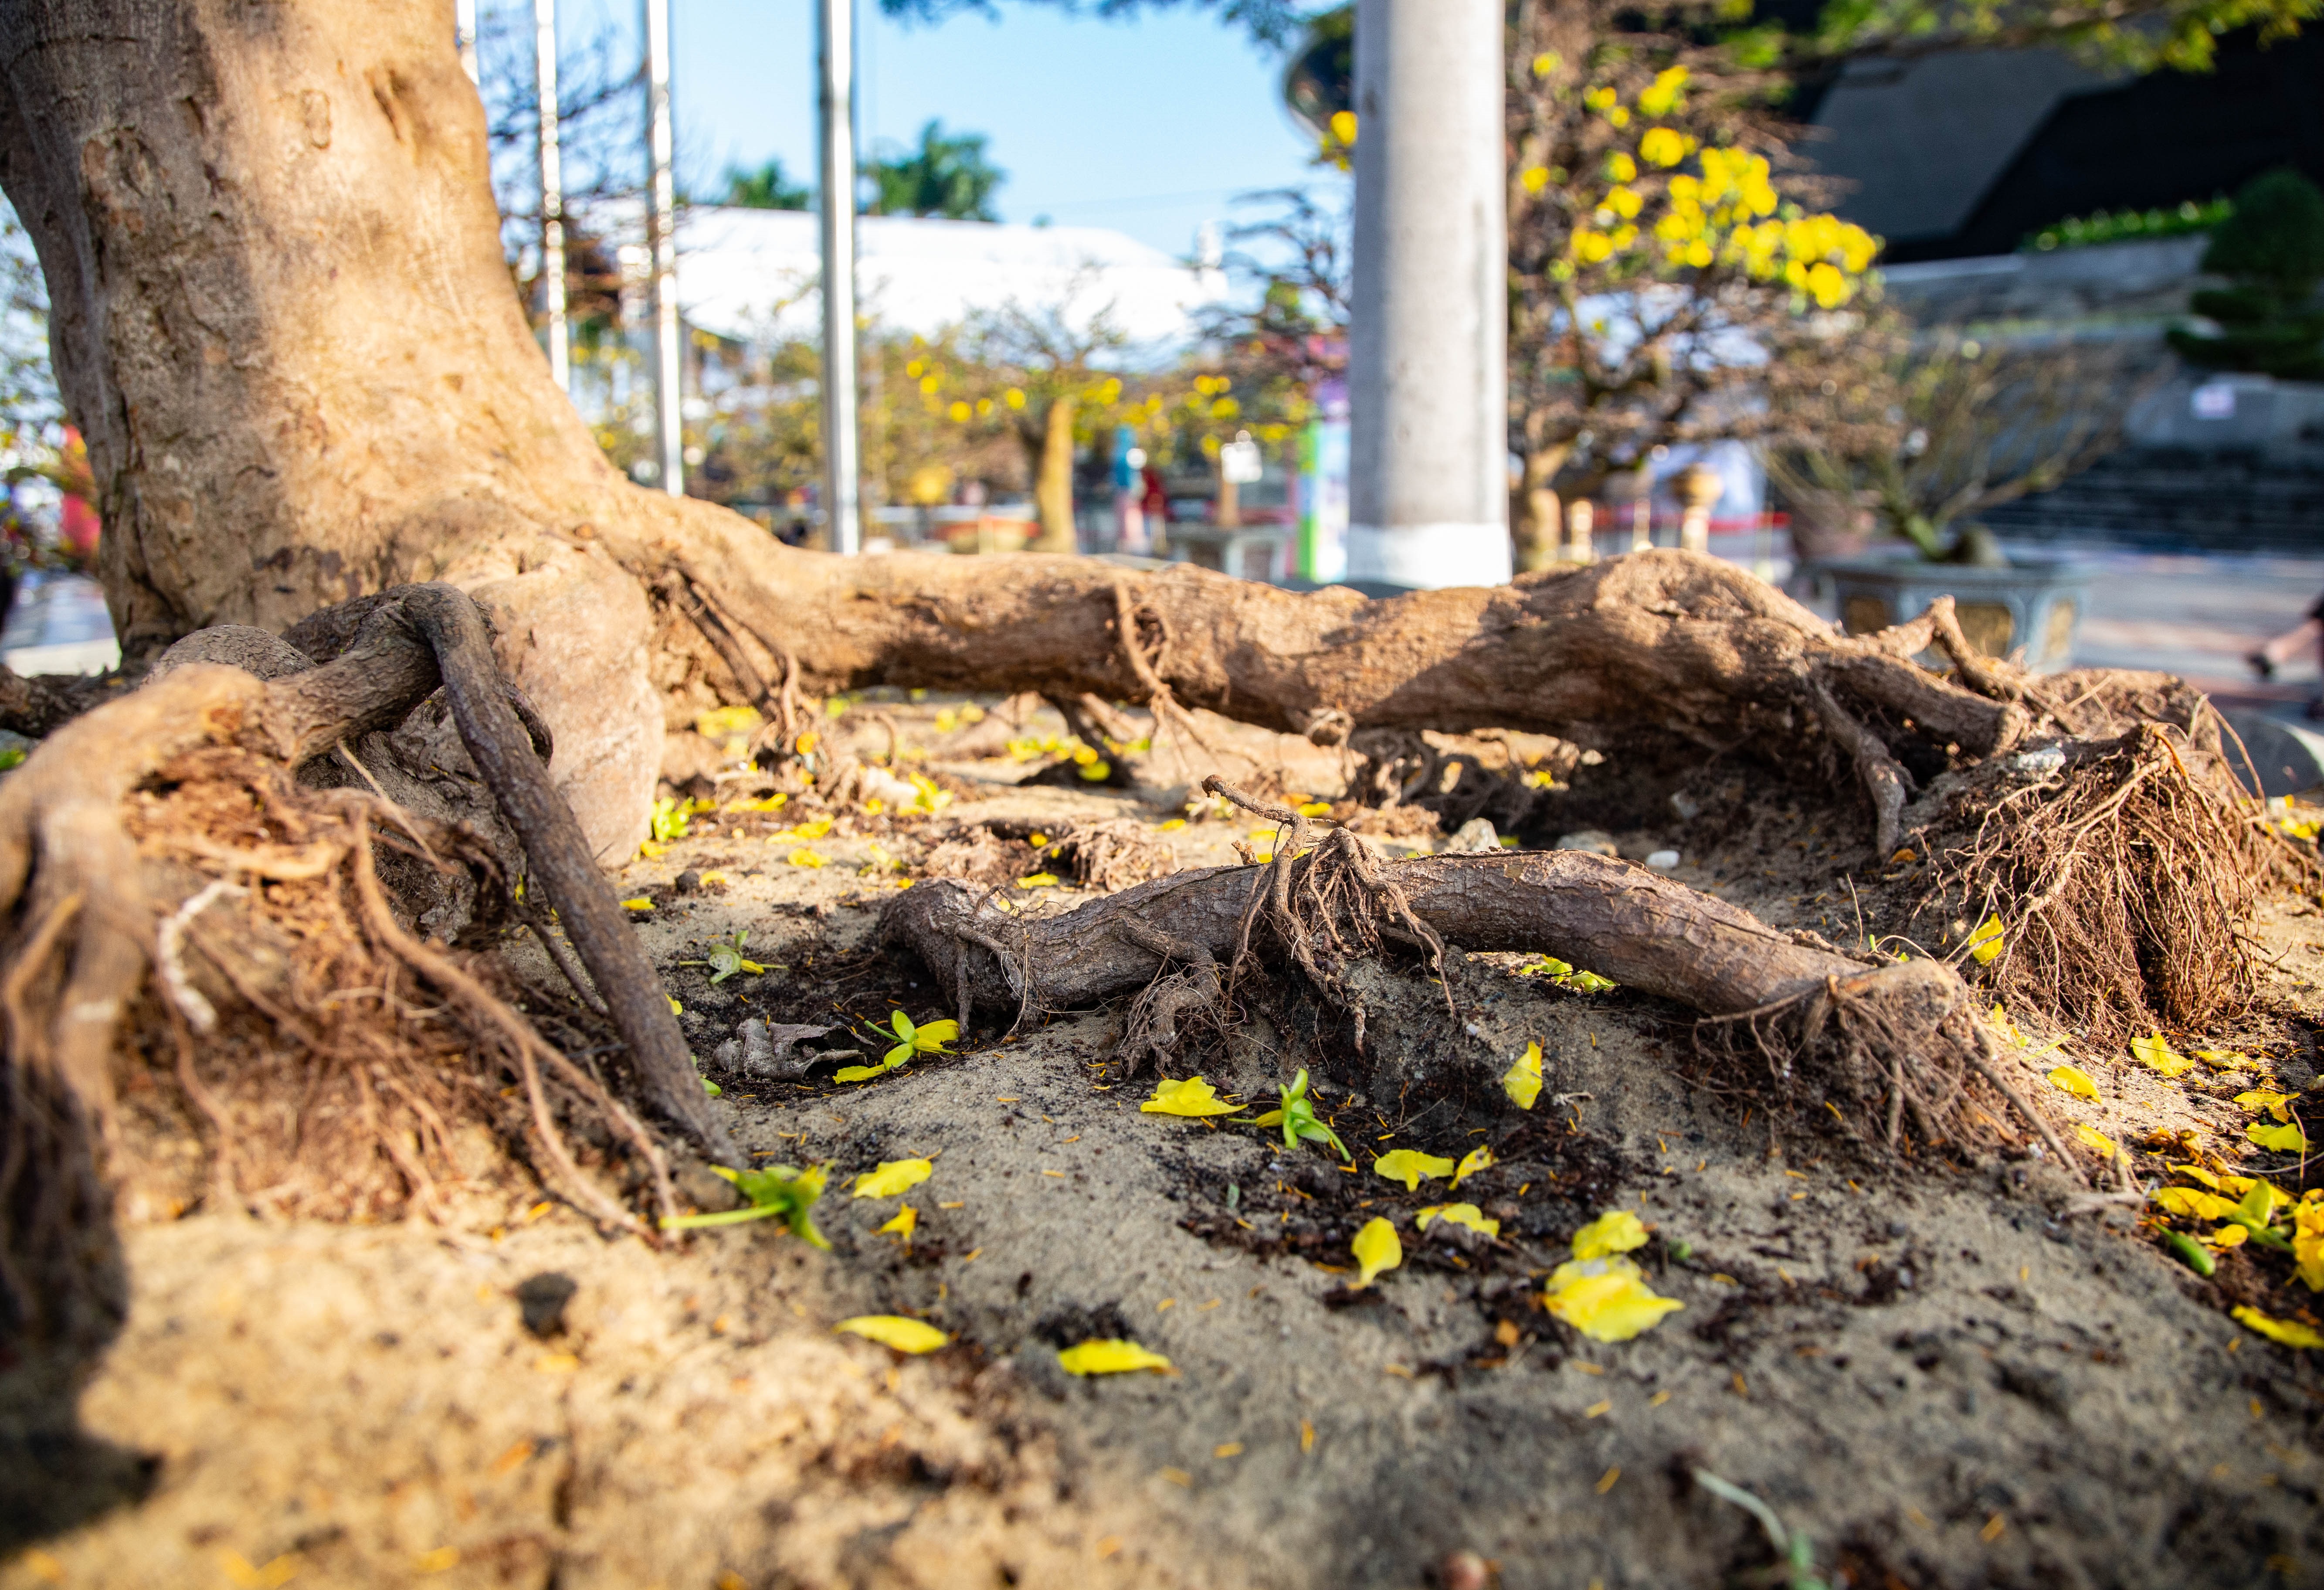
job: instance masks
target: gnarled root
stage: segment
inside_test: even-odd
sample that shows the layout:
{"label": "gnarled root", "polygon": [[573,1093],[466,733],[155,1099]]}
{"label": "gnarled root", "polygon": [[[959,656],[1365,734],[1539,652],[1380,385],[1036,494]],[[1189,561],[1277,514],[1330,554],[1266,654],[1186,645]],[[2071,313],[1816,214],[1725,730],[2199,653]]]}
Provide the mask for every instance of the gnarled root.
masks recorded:
{"label": "gnarled root", "polygon": [[2191,1029],[2247,1010],[2258,985],[2255,947],[2246,930],[2264,884],[2278,869],[2314,880],[2317,865],[2272,833],[2237,781],[2215,715],[2199,699],[2185,704],[2182,724],[2139,721],[2106,738],[2061,742],[2055,768],[2015,778],[1988,778],[1962,794],[1961,806],[1976,822],[1973,837],[1942,855],[1938,890],[1923,904],[2000,919],[2006,932],[1987,979],[2010,1007],[2074,1027],[2095,1044],[2117,1043],[2156,1024]]}
{"label": "gnarled root", "polygon": [[[598,1079],[549,1046],[493,990],[493,975],[420,941],[390,907],[373,866],[374,828],[408,875],[459,874],[468,898],[505,896],[501,846],[474,827],[399,808],[383,793],[307,776],[351,742],[389,731],[438,689],[534,887],[556,908],[622,1036],[633,1084],[711,1152],[729,1155],[656,980],[541,764],[546,737],[501,680],[475,605],[451,587],[415,587],[365,602],[332,661],[303,667],[260,660],[273,678],[180,656],[148,686],[63,726],[0,789],[0,911],[9,911],[0,1095],[0,1323],[72,1329],[102,1291],[84,1250],[103,1227],[101,1187],[147,1176],[127,1152],[117,1076],[143,1065],[137,1109],[172,1098],[217,1139],[217,1190],[254,1197],[254,1175],[293,1206],[370,1212],[407,1200],[432,1208],[440,1179],[467,1176],[455,1150],[461,1121],[480,1121],[530,1143],[544,1177],[608,1227],[645,1229],[581,1172],[549,1091],[641,1165],[665,1212],[669,1184],[657,1145]],[[519,1080],[530,1118],[503,1122],[500,1067]],[[449,997],[450,1012],[420,1009],[406,992],[415,977]],[[147,1049],[174,1029],[166,1067]]]}
{"label": "gnarled root", "polygon": [[1393,938],[1435,955],[1446,947],[1546,953],[1711,1016],[1734,1018],[1782,1087],[1807,1076],[1794,1062],[1803,1054],[1821,1056],[1837,1109],[1856,1114],[1851,1129],[1870,1142],[1893,1142],[1883,1112],[1911,1108],[1923,1141],[1959,1141],[1978,1135],[1966,1078],[1985,1066],[1965,989],[1950,969],[1931,962],[1874,969],[1775,931],[1739,909],[1629,863],[1574,851],[1376,859],[1342,829],[1308,846],[1305,822],[1286,809],[1288,834],[1265,865],[1191,870],[1050,916],[1030,916],[985,892],[945,879],[924,883],[884,908],[883,936],[915,951],[965,1012],[1065,1011],[1137,994],[1122,1057],[1132,1068],[1183,1057],[1188,1033],[1220,1024],[1240,979],[1294,973],[1360,1026],[1361,1010],[1345,972]]}

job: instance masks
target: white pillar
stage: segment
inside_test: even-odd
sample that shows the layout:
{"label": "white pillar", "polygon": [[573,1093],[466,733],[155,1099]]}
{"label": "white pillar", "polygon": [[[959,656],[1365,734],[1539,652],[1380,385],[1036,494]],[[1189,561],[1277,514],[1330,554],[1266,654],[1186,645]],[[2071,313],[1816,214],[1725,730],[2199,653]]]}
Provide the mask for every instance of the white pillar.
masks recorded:
{"label": "white pillar", "polygon": [[856,171],[854,139],[855,75],[853,0],[818,0],[818,27],[823,359],[822,371],[822,417],[825,459],[825,545],[835,553],[857,553],[861,546],[855,277]]}
{"label": "white pillar", "polygon": [[463,69],[474,83],[480,83],[480,65],[477,51],[477,15],[476,0],[455,0],[456,48]]}
{"label": "white pillar", "polygon": [[1506,355],[1507,277],[1502,0],[1358,0],[1355,51],[1356,202],[1351,341],[1351,455],[1348,578],[1404,588],[1493,584],[1510,579]]}
{"label": "white pillar", "polygon": [[548,352],[553,381],[562,390],[569,389],[569,344],[567,322],[565,236],[563,224],[555,0],[534,0],[538,116],[537,146],[540,184],[541,266]]}
{"label": "white pillar", "polygon": [[647,130],[650,190],[647,220],[651,264],[651,300],[654,328],[654,387],[659,448],[659,484],[669,495],[684,495],[680,329],[676,285],[674,149],[670,87],[669,0],[644,0],[644,29],[647,45]]}

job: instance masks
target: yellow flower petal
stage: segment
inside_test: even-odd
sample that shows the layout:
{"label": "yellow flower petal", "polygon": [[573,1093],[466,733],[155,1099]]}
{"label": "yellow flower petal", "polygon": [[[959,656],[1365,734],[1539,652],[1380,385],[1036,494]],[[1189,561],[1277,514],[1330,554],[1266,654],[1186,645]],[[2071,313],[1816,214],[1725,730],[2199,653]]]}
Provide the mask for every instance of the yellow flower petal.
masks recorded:
{"label": "yellow flower petal", "polygon": [[1550,1313],[1594,1341],[1625,1342],[1659,1323],[1665,1315],[1684,1306],[1680,1300],[1657,1297],[1627,1262],[1616,1260],[1563,1266],[1554,1275],[1545,1300]]}
{"label": "yellow flower petal", "polygon": [[862,1316],[843,1320],[834,1327],[835,1331],[851,1332],[904,1354],[926,1354],[945,1345],[951,1338],[940,1329],[917,1319],[898,1316]]}
{"label": "yellow flower petal", "polygon": [[2235,1102],[2249,1108],[2267,1111],[2280,1123],[2289,1123],[2290,1117],[2286,1105],[2296,1095],[2265,1089],[2254,1089],[2236,1095]]}
{"label": "yellow flower petal", "polygon": [[1044,872],[1029,875],[1018,880],[1019,888],[1029,889],[1056,886],[1060,882],[1058,875]]}
{"label": "yellow flower petal", "polygon": [[1612,1210],[1577,1231],[1572,1245],[1573,1257],[1579,1262],[1631,1251],[1645,1245],[1648,1235],[1637,1215],[1626,1210]]}
{"label": "yellow flower petal", "polygon": [[1468,1176],[1491,1167],[1497,1162],[1489,1146],[1480,1145],[1462,1159],[1454,1171],[1451,1184],[1456,1188]]}
{"label": "yellow flower petal", "polygon": [[2102,1157],[2112,1158],[2117,1151],[2115,1142],[2102,1133],[2085,1124],[2078,1123],[2074,1127],[2074,1133],[2080,1142]]}
{"label": "yellow flower petal", "polygon": [[1153,1095],[1140,1105],[1140,1112],[1193,1117],[1233,1114],[1240,1106],[1220,1100],[1213,1087],[1200,1075],[1182,1081],[1165,1080],[1157,1083]]}
{"label": "yellow flower petal", "polygon": [[1116,1339],[1086,1341],[1059,1353],[1060,1364],[1067,1373],[1079,1376],[1123,1373],[1147,1369],[1172,1372],[1171,1363],[1166,1356],[1148,1351],[1132,1341]]}
{"label": "yellow flower petal", "polygon": [[899,1195],[929,1179],[933,1172],[932,1161],[926,1158],[879,1163],[875,1170],[859,1175],[853,1186],[853,1197],[882,1197]]}
{"label": "yellow flower petal", "polygon": [[2249,1307],[2237,1307],[2232,1310],[2233,1317],[2250,1328],[2282,1345],[2295,1348],[2324,1347],[2324,1335],[2302,1324],[2274,1319]]}
{"label": "yellow flower petal", "polygon": [[2216,1221],[2223,1219],[2237,1206],[2233,1200],[2196,1189],[2172,1187],[2159,1189],[2153,1196],[2153,1201],[2169,1213],[2192,1218]]}
{"label": "yellow flower petal", "polygon": [[2095,1102],[2098,1100],[2099,1095],[2093,1078],[2079,1068],[2071,1066],[2059,1066],[2046,1074],[2052,1083],[2069,1094]]}
{"label": "yellow flower petal", "polygon": [[2001,953],[2001,920],[1997,916],[1987,916],[1972,934],[1969,936],[1969,957],[1982,967],[1992,963],[1994,957]]}
{"label": "yellow flower petal", "polygon": [[907,1205],[900,1207],[899,1213],[877,1229],[880,1234],[899,1234],[908,1240],[917,1229],[918,1211],[914,1206]]}
{"label": "yellow flower petal", "polygon": [[2246,1134],[2250,1141],[2261,1147],[2280,1151],[2304,1152],[2309,1145],[2304,1131],[2297,1124],[2270,1125],[2254,1124],[2246,1128]]}
{"label": "yellow flower petal", "polygon": [[2240,1225],[2226,1225],[2201,1239],[2209,1246],[2223,1251],[2241,1246],[2249,1239],[2249,1228]]}
{"label": "yellow flower petal", "polygon": [[746,735],[761,726],[764,720],[757,709],[749,706],[714,707],[696,716],[694,726],[696,733],[710,740],[722,741],[735,735]]}
{"label": "yellow flower petal", "polygon": [[791,850],[786,858],[789,864],[810,868],[820,868],[825,864],[825,859],[814,851],[801,847]]}
{"label": "yellow flower petal", "polygon": [[655,909],[653,901],[649,898],[641,896],[625,900],[621,902],[624,909],[635,911],[649,911]]}
{"label": "yellow flower petal", "polygon": [[1390,1180],[1402,1182],[1408,1190],[1416,1190],[1419,1180],[1450,1176],[1454,1170],[1454,1162],[1448,1159],[1412,1150],[1396,1150],[1375,1160],[1373,1168],[1376,1173]]}
{"label": "yellow flower petal", "polygon": [[1351,1250],[1360,1265],[1360,1276],[1356,1287],[1367,1286],[1381,1272],[1401,1265],[1403,1256],[1400,1240],[1392,1224],[1385,1218],[1376,1217],[1368,1222],[1358,1233],[1351,1244]]}
{"label": "yellow flower petal", "polygon": [[1543,1087],[1542,1051],[1538,1041],[1532,1041],[1502,1078],[1502,1085],[1507,1095],[1520,1109],[1532,1110]]}
{"label": "yellow flower petal", "polygon": [[2168,1077],[2175,1077],[2190,1068],[2193,1063],[2191,1059],[2176,1052],[2159,1033],[2133,1038],[2130,1047],[2135,1058]]}
{"label": "yellow flower petal", "polygon": [[1458,1203],[1448,1205],[1425,1206],[1416,1214],[1416,1226],[1424,1232],[1431,1223],[1438,1220],[1471,1229],[1488,1236],[1498,1237],[1499,1221],[1483,1216],[1478,1206],[1469,1203]]}
{"label": "yellow flower petal", "polygon": [[2312,1290],[2324,1290],[2324,1204],[2303,1201],[2296,1206],[2294,1214],[2295,1225],[2292,1244],[2298,1277]]}

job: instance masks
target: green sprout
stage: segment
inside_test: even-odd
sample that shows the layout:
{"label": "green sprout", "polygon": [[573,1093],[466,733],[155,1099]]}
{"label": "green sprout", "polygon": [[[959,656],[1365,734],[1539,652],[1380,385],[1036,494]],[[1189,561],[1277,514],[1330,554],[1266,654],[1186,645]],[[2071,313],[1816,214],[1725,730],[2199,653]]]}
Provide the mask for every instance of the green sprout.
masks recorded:
{"label": "green sprout", "polygon": [[651,835],[654,841],[666,844],[685,837],[691,819],[689,811],[672,798],[665,797],[656,800],[650,819]]}
{"label": "green sprout", "polygon": [[2255,1180],[2237,1206],[2225,1216],[2226,1220],[2245,1228],[2252,1240],[2289,1252],[2292,1244],[2271,1222],[2274,1196],[2267,1182]]}
{"label": "green sprout", "polygon": [[831,1245],[813,1224],[810,1211],[824,1191],[829,1166],[817,1164],[802,1170],[784,1164],[742,1171],[715,1165],[709,1169],[733,1184],[751,1201],[745,1208],[664,1218],[659,1223],[664,1230],[696,1229],[741,1224],[760,1219],[779,1217],[786,1221],[791,1232],[814,1246],[827,1251]]}
{"label": "green sprout", "polygon": [[959,1023],[951,1018],[917,1026],[902,1010],[891,1011],[891,1031],[901,1041],[886,1052],[880,1065],[848,1067],[835,1072],[835,1079],[842,1082],[865,1081],[899,1068],[919,1053],[943,1054],[950,1052],[944,1047],[959,1036]]}
{"label": "green sprout", "polygon": [[1253,1123],[1261,1126],[1281,1125],[1286,1149],[1296,1151],[1302,1141],[1329,1142],[1346,1160],[1353,1158],[1330,1126],[1318,1119],[1307,1095],[1309,1078],[1305,1068],[1299,1068],[1292,1084],[1280,1089],[1281,1106],[1257,1117]]}
{"label": "green sprout", "polygon": [[715,968],[709,980],[714,985],[740,972],[747,972],[755,975],[762,974],[766,967],[744,957],[743,952],[748,936],[748,929],[740,929],[728,940],[714,940],[707,952],[709,965]]}
{"label": "green sprout", "polygon": [[1805,1532],[1787,1529],[1774,1510],[1754,1493],[1704,1470],[1697,1469],[1692,1475],[1696,1482],[1712,1494],[1753,1514],[1784,1564],[1785,1576],[1781,1581],[1788,1590],[1828,1590],[1827,1583],[1814,1574],[1814,1548]]}

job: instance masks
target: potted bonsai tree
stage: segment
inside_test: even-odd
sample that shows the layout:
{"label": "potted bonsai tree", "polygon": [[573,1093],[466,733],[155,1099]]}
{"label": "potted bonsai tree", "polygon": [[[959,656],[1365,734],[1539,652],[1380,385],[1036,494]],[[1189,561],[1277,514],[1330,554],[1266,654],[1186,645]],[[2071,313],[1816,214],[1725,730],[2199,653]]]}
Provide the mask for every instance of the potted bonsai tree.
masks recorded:
{"label": "potted bonsai tree", "polygon": [[1979,516],[2004,503],[2051,489],[2119,446],[2125,419],[2144,387],[2128,367],[2129,356],[2120,343],[2059,337],[2002,344],[1956,327],[1910,334],[1891,324],[1881,332],[1890,341],[1901,421],[1895,445],[1861,452],[1810,444],[1770,450],[1766,460],[1770,481],[1785,498],[1830,517],[1835,504],[1852,504],[1880,536],[1904,545],[1901,551],[1818,559],[1812,567],[1833,581],[1841,620],[1850,633],[1868,633],[1919,614],[1939,595],[1954,596],[1963,631],[1979,649],[1997,657],[2022,651],[2030,667],[2062,665],[2085,601],[2087,577],[2059,559],[2010,559]]}

